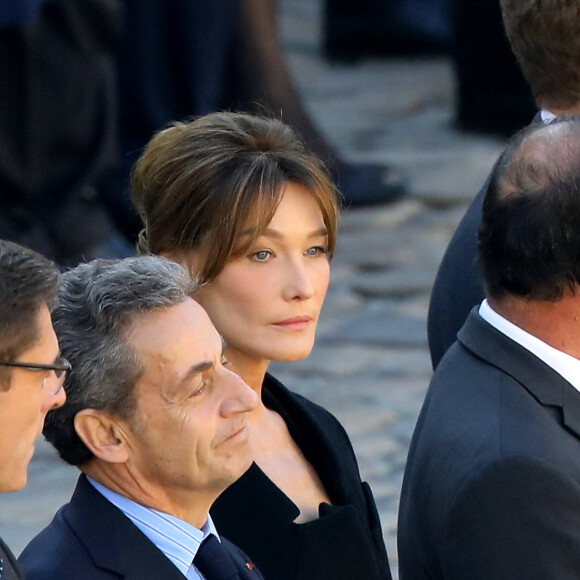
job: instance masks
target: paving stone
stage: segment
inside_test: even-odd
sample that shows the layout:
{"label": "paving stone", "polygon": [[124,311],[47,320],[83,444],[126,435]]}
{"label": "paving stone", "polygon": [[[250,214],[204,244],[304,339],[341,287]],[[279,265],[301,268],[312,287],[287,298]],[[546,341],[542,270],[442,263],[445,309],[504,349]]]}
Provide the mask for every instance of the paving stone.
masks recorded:
{"label": "paving stone", "polygon": [[323,339],[328,343],[336,342],[347,343],[378,344],[387,346],[398,345],[408,346],[413,345],[426,345],[426,324],[425,320],[402,315],[393,304],[387,304],[373,303],[361,313],[354,317],[346,317],[344,321],[337,324],[336,330],[332,336],[327,336]]}
{"label": "paving stone", "polygon": [[406,298],[413,295],[422,294],[429,292],[433,282],[433,277],[431,272],[426,272],[423,270],[405,270],[401,269],[395,271],[367,273],[362,273],[357,276],[356,280],[353,284],[353,288],[356,293],[365,298],[375,299],[376,298]]}

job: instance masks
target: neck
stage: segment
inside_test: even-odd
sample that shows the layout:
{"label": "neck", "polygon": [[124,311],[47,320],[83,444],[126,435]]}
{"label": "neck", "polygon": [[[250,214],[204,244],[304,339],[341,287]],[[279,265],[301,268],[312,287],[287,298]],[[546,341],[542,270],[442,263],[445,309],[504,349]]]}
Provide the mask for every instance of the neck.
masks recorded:
{"label": "neck", "polygon": [[270,361],[253,357],[244,352],[237,351],[234,347],[228,346],[226,353],[226,357],[231,363],[230,369],[241,377],[258,395],[260,402],[248,415],[248,420],[253,430],[267,425],[272,412],[266,408],[262,400],[262,386]]}
{"label": "neck", "polygon": [[237,374],[259,395],[261,395],[262,384],[269,365],[270,361],[265,359],[254,357],[244,352],[239,351],[232,347],[228,346],[225,356],[232,365],[228,368]]}
{"label": "neck", "polygon": [[580,297],[570,292],[556,302],[533,300],[518,297],[510,296],[499,299],[489,299],[490,306],[506,319],[530,334],[538,338],[550,346],[580,360]]}
{"label": "neck", "polygon": [[217,498],[220,492],[214,494],[200,493],[190,489],[174,490],[159,487],[146,481],[143,477],[136,477],[129,464],[115,464],[107,463],[98,459],[94,459],[82,467],[82,471],[88,476],[109,489],[139,504],[171,515],[189,523],[200,530],[206,523],[210,507]]}

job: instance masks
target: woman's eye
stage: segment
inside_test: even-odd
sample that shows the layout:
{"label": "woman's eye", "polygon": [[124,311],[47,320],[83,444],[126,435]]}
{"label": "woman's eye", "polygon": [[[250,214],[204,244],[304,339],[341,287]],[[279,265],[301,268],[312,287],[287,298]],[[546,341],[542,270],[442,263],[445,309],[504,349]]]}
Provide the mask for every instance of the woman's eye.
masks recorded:
{"label": "woman's eye", "polygon": [[316,246],[309,248],[306,252],[307,255],[312,256],[324,255],[328,253],[326,247],[320,246]]}
{"label": "woman's eye", "polygon": [[262,251],[255,252],[252,256],[256,261],[263,262],[268,260],[271,256],[271,252],[267,250],[260,250]]}
{"label": "woman's eye", "polygon": [[222,366],[227,366],[231,365],[231,362],[224,356],[222,356],[222,358],[221,362]]}

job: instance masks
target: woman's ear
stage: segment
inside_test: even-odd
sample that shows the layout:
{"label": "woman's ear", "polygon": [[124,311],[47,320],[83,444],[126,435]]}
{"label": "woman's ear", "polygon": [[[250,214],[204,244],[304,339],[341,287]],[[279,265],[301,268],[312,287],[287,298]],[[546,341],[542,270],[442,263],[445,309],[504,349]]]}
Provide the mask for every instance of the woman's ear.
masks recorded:
{"label": "woman's ear", "polygon": [[125,463],[129,457],[129,450],[127,438],[128,431],[121,420],[109,416],[105,412],[89,408],[79,411],[75,417],[74,424],[76,432],[88,448],[97,458],[109,463]]}

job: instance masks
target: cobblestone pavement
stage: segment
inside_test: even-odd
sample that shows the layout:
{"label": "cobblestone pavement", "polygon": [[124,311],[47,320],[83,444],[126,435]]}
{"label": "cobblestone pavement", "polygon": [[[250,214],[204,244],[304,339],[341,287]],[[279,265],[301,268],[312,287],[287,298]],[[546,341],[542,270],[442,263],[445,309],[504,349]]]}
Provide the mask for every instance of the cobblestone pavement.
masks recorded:
{"label": "cobblestone pavement", "polygon": [[[368,60],[349,66],[329,65],[319,52],[320,0],[282,0],[281,5],[281,26],[291,68],[309,111],[321,129],[349,160],[387,162],[408,176],[411,195],[393,205],[345,211],[333,268],[332,280],[313,355],[301,363],[275,364],[271,369],[286,384],[336,413],[352,437],[364,478],[370,482],[376,496],[392,566],[396,577],[396,516],[403,469],[411,433],[431,375],[425,332],[427,307],[431,284],[445,246],[463,212],[489,171],[502,146],[499,141],[460,133],[453,129],[453,76],[450,62],[446,59]],[[58,506],[69,499],[77,470],[63,466],[47,444],[42,441],[31,465],[29,486],[23,491],[0,498],[0,534],[17,553],[51,518]]]}

